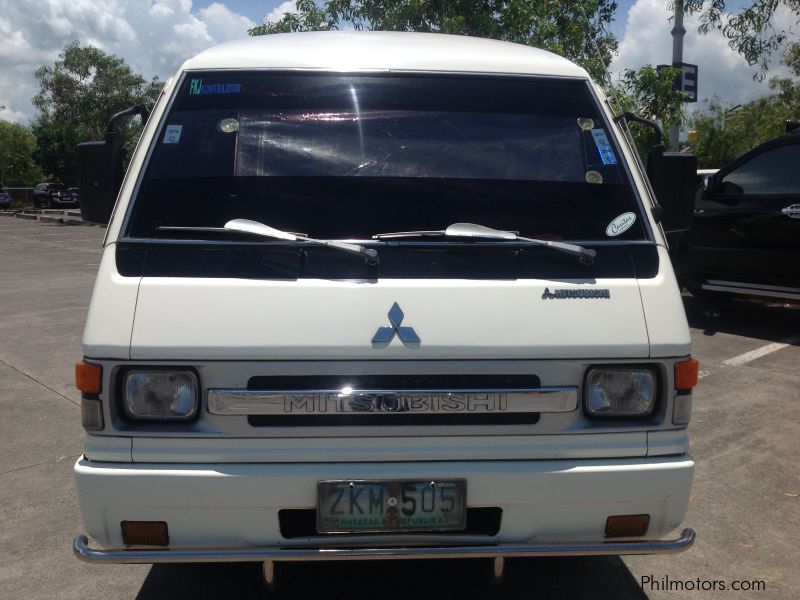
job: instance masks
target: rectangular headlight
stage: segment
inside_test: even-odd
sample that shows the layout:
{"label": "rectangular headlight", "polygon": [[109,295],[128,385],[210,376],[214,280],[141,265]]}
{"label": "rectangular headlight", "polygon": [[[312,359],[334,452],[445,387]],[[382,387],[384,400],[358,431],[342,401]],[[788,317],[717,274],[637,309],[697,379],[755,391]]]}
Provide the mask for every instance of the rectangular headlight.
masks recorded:
{"label": "rectangular headlight", "polygon": [[125,413],[129,418],[156,420],[188,420],[194,417],[198,409],[198,384],[196,375],[191,371],[177,370],[133,369],[125,373],[123,384],[123,404]]}
{"label": "rectangular headlight", "polygon": [[656,377],[653,371],[641,369],[617,367],[593,368],[588,371],[584,393],[584,400],[587,413],[592,416],[605,417],[641,417],[650,415],[654,410],[656,395]]}

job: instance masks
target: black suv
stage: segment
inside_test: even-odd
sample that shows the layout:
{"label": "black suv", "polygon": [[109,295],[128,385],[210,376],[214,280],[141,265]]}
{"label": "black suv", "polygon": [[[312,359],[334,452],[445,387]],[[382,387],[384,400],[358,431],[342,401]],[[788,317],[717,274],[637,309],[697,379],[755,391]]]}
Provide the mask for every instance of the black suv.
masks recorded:
{"label": "black suv", "polygon": [[706,179],[696,195],[693,225],[673,249],[673,260],[682,283],[696,295],[712,292],[725,292],[744,295],[775,297],[800,301],[800,122],[788,122],[786,134],[763,143],[730,163]]}
{"label": "black suv", "polygon": [[62,183],[40,183],[34,188],[33,195],[33,202],[34,208],[52,208],[73,207],[78,206],[78,195],[74,192],[70,190]]}

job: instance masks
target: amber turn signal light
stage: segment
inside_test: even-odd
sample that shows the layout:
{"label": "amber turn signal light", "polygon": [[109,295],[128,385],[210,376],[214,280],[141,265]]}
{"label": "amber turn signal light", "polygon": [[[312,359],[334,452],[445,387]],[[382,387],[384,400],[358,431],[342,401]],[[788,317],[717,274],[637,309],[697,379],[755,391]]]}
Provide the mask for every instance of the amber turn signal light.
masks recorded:
{"label": "amber turn signal light", "polygon": [[78,390],[85,394],[99,394],[102,390],[102,366],[100,365],[82,362],[75,365],[76,385]]}
{"label": "amber turn signal light", "polygon": [[675,379],[675,388],[679,390],[688,390],[696,386],[698,382],[699,368],[699,361],[693,357],[688,360],[677,362],[674,369]]}
{"label": "amber turn signal light", "polygon": [[169,542],[167,523],[162,521],[122,521],[121,526],[122,536],[124,544],[129,546],[138,545],[167,546]]}
{"label": "amber turn signal light", "polygon": [[637,515],[629,515],[609,516],[606,523],[605,536],[610,538],[623,537],[637,537],[645,535],[649,526],[650,514],[639,514]]}

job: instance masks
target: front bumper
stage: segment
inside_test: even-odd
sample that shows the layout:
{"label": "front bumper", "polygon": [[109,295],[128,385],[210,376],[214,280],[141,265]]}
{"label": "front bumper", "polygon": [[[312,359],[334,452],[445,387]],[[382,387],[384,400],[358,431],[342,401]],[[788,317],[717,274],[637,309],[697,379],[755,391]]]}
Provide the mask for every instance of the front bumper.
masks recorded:
{"label": "front bumper", "polygon": [[[81,459],[74,465],[79,503],[87,533],[105,550],[93,550],[78,538],[75,550],[85,559],[131,562],[170,562],[229,560],[271,560],[272,553],[286,560],[324,560],[320,556],[347,558],[411,558],[436,554],[451,556],[517,556],[675,552],[690,546],[693,535],[690,531],[672,542],[658,540],[678,527],[686,514],[695,462],[687,455],[620,459],[337,463],[171,464],[103,463]],[[374,534],[297,537],[281,536],[278,512],[284,509],[313,509],[316,504],[316,481],[339,479],[429,479],[466,478],[468,507],[499,507],[503,514],[497,535],[455,534]],[[120,527],[121,521],[166,521],[169,529],[169,548],[124,550]],[[650,514],[650,527],[644,538],[608,540],[604,537],[607,516]]]}
{"label": "front bumper", "polygon": [[198,563],[285,561],[293,562],[339,560],[375,560],[485,558],[509,558],[559,556],[613,555],[638,555],[675,553],[685,551],[693,545],[696,533],[687,527],[677,539],[636,542],[574,543],[566,544],[534,544],[514,545],[510,544],[465,546],[365,548],[255,548],[221,549],[147,550],[114,549],[104,550],[90,548],[86,535],[76,535],[73,546],[74,554],[84,561],[111,564]]}

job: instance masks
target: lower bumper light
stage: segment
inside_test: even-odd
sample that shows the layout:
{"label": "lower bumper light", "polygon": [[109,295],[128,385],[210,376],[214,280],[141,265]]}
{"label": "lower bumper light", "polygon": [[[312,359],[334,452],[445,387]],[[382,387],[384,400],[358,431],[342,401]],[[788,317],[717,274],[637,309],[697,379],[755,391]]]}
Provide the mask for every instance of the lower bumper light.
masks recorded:
{"label": "lower bumper light", "polygon": [[99,399],[95,399],[82,397],[81,404],[81,419],[83,428],[90,431],[102,430],[104,426],[102,403]]}
{"label": "lower bumper light", "polygon": [[647,532],[649,526],[650,518],[650,514],[639,514],[637,515],[627,515],[609,516],[606,523],[605,536],[610,538],[621,537],[635,537],[644,536]]}
{"label": "lower bumper light", "polygon": [[679,392],[676,396],[674,401],[673,410],[672,423],[678,425],[684,425],[688,424],[691,418],[692,408],[692,397],[691,393],[683,393]]}
{"label": "lower bumper light", "polygon": [[122,521],[121,524],[123,543],[128,546],[137,546],[141,545],[158,546],[167,546],[169,542],[167,522],[157,521]]}

